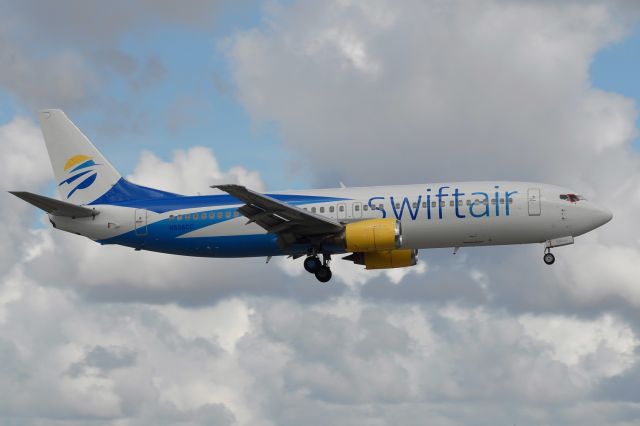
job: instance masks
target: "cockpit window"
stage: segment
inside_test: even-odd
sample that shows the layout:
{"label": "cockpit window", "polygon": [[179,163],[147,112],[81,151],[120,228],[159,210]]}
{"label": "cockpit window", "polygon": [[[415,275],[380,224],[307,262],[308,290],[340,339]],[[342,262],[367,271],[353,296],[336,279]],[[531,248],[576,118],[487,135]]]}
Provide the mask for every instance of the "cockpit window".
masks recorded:
{"label": "cockpit window", "polygon": [[565,200],[570,202],[575,203],[579,201],[586,200],[586,198],[580,195],[574,194],[560,194],[559,197],[561,200]]}

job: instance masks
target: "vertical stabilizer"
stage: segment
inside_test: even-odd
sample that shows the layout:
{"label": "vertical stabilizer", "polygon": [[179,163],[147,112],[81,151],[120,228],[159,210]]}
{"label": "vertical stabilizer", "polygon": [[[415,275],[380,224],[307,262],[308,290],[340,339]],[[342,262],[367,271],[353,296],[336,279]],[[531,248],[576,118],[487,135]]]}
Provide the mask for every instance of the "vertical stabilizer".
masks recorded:
{"label": "vertical stabilizer", "polygon": [[89,204],[107,192],[120,180],[121,176],[116,170],[66,115],[62,110],[54,109],[47,109],[39,112],[41,126],[60,195],[62,200],[75,204]]}

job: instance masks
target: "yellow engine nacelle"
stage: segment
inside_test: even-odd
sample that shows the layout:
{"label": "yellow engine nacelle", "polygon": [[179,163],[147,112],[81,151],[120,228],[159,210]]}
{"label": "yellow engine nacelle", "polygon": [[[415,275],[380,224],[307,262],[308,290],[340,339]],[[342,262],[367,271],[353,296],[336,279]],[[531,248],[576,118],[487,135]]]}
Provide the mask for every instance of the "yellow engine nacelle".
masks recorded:
{"label": "yellow engine nacelle", "polygon": [[370,252],[399,249],[402,244],[402,239],[401,226],[399,221],[394,219],[370,219],[348,224],[345,226],[345,230],[342,239],[347,252]]}
{"label": "yellow engine nacelle", "polygon": [[397,249],[395,250],[390,250],[360,253],[356,252],[344,258],[344,259],[352,261],[357,264],[365,265],[366,269],[384,269],[405,267],[417,265],[417,250],[413,249]]}

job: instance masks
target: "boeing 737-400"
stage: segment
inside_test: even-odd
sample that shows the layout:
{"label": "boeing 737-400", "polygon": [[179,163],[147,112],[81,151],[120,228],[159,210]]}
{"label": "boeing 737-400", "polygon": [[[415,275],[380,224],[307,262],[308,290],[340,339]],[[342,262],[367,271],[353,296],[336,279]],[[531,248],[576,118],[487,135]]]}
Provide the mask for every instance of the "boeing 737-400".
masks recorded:
{"label": "boeing 737-400", "polygon": [[277,191],[264,194],[236,184],[214,185],[219,194],[189,196],[141,186],[125,180],[118,172],[61,110],[49,109],[40,112],[41,125],[61,200],[26,192],[11,192],[46,212],[55,228],[87,237],[101,244],[116,244],[142,250],[201,257],[268,257],[285,255],[294,258],[305,257],[304,268],[323,283],[331,279],[330,261],[332,256],[346,254],[343,258],[370,269],[398,268],[416,265],[418,249],[537,243],[544,243],[543,261],[549,265],[555,262],[552,248],[573,243],[575,238],[612,220],[611,212],[569,189],[540,183],[500,181],[427,183],[411,185]]}

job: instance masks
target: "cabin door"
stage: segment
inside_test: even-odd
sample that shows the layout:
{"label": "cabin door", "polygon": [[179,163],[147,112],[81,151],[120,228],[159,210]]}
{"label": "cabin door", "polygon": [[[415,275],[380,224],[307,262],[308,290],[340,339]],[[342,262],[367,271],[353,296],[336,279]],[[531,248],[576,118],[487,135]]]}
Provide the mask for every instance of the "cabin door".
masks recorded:
{"label": "cabin door", "polygon": [[135,234],[139,236],[144,236],[148,234],[147,225],[147,211],[144,209],[135,209],[135,223],[134,221],[135,229]]}
{"label": "cabin door", "polygon": [[541,213],[540,188],[528,188],[528,212],[530,216],[539,216]]}

